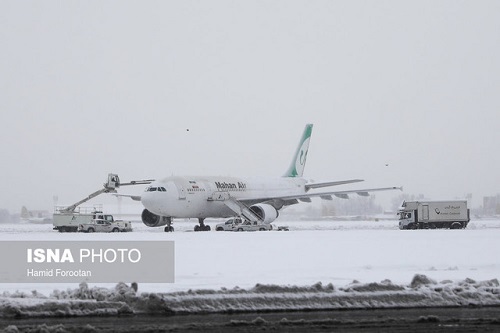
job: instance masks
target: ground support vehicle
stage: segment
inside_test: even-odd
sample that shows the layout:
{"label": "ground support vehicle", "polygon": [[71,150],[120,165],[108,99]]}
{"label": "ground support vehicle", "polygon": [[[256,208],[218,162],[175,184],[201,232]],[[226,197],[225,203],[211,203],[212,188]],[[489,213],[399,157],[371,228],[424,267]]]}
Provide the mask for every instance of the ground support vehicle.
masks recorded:
{"label": "ground support vehicle", "polygon": [[77,232],[80,224],[86,224],[91,223],[94,218],[96,214],[100,213],[100,209],[96,207],[81,207],[71,212],[64,212],[60,210],[56,206],[56,211],[53,215],[53,230],[56,230],[60,232]]}
{"label": "ground support vehicle", "polygon": [[216,231],[234,231],[237,227],[237,226],[241,225],[243,221],[242,220],[241,218],[230,218],[232,219],[228,219],[226,222],[222,223],[216,225]]}
{"label": "ground support vehicle", "polygon": [[238,225],[233,231],[263,231],[272,230],[273,226],[269,223],[261,223],[249,221],[244,221],[244,222]]}
{"label": "ground support vehicle", "polygon": [[[102,206],[98,205],[93,207],[80,207],[80,205],[104,193],[117,193],[116,189],[125,185],[132,185],[149,184],[151,180],[134,181],[129,183],[121,183],[117,174],[109,173],[107,180],[103,185],[103,188],[94,192],[68,207],[56,206],[53,216],[53,229],[62,232],[75,232],[79,230],[79,226],[82,225],[99,224],[99,228],[104,224],[95,222],[104,219],[110,223],[109,217],[112,222],[119,222],[114,220],[112,215],[106,215],[102,214]],[[111,232],[116,228],[120,231],[131,231],[131,222],[124,222],[115,224],[111,223]],[[97,231],[97,227],[93,227],[94,231]],[[90,226],[84,229],[89,230]],[[109,227],[107,225],[105,229]]]}
{"label": "ground support vehicle", "polygon": [[53,229],[62,232],[75,232],[79,231],[88,232],[119,232],[132,231],[132,225],[130,221],[125,221],[117,220],[115,221],[113,216],[108,214],[103,214],[97,207],[81,207],[77,210],[72,212],[64,212],[66,213],[59,212],[54,214]]}
{"label": "ground support vehicle", "polygon": [[408,229],[434,229],[438,228],[459,229],[466,228],[470,220],[470,212],[467,206],[467,200],[455,200],[451,201],[404,201],[399,210],[399,227],[401,230]]}
{"label": "ground support vehicle", "polygon": [[78,231],[81,232],[86,232],[90,233],[97,232],[128,232],[132,231],[132,225],[130,221],[123,221],[119,220],[115,221],[112,215],[108,215],[96,214],[96,218],[95,218],[89,223],[79,224]]}
{"label": "ground support vehicle", "polygon": [[229,219],[224,223],[218,224],[216,226],[216,231],[261,231],[272,230],[273,226],[268,223],[260,223],[256,221],[250,221],[242,219],[238,217],[233,218]]}
{"label": "ground support vehicle", "polygon": [[280,231],[289,231],[289,227],[287,226],[277,226],[277,229],[275,230]]}

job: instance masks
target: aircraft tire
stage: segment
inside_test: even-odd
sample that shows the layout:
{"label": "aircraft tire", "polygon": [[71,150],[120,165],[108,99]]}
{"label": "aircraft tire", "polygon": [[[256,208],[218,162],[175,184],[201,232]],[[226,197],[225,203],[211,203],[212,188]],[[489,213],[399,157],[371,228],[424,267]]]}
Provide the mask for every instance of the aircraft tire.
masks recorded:
{"label": "aircraft tire", "polygon": [[211,227],[209,225],[205,225],[204,229],[202,230],[205,231],[211,231]]}

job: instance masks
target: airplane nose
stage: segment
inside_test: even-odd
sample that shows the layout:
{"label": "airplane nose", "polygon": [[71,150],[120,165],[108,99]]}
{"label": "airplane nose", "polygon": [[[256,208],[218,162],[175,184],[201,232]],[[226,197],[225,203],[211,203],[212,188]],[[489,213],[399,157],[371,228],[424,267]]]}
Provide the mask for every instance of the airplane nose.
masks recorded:
{"label": "airplane nose", "polygon": [[141,197],[141,202],[144,207],[148,210],[156,213],[156,207],[154,197],[154,193],[152,192],[145,192]]}

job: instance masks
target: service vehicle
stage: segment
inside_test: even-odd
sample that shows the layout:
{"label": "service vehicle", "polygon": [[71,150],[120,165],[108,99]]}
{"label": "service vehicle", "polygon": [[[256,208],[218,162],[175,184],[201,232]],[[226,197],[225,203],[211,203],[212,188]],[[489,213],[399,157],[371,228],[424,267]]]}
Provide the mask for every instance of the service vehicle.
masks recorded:
{"label": "service vehicle", "polygon": [[132,231],[132,224],[130,221],[114,220],[113,215],[107,214],[103,214],[101,209],[96,207],[79,207],[76,211],[69,213],[65,213],[59,212],[54,214],[53,229],[62,232],[75,232],[79,231],[90,232],[109,232],[128,231]]}
{"label": "service vehicle", "polygon": [[235,231],[263,231],[272,230],[273,226],[269,223],[260,223],[256,221],[249,221],[247,220],[240,224],[236,226],[236,228],[232,230]]}
{"label": "service vehicle", "polygon": [[79,207],[73,211],[69,212],[64,211],[59,207],[55,207],[56,211],[53,215],[53,230],[56,230],[60,232],[77,232],[80,224],[86,224],[91,223],[94,218],[96,214],[100,212],[100,208],[95,207]]}
{"label": "service vehicle", "polygon": [[401,230],[406,229],[434,229],[438,228],[459,229],[466,228],[470,220],[470,212],[467,206],[467,200],[455,200],[451,201],[404,201],[399,209],[399,227]]}
{"label": "service vehicle", "polygon": [[216,225],[216,231],[234,231],[237,227],[243,223],[243,221],[241,218],[235,217],[237,218],[232,218],[227,220],[225,223],[221,223]]}
{"label": "service vehicle", "polygon": [[114,220],[113,215],[106,215],[97,213],[90,223],[85,223],[79,224],[78,229],[79,232],[86,232],[90,233],[97,232],[128,232],[132,231],[132,225],[130,221]]}
{"label": "service vehicle", "polygon": [[[125,185],[137,185],[150,183],[150,180],[139,181],[135,181],[128,183],[120,183],[120,180],[117,174],[109,173],[107,180],[103,185],[103,188],[94,192],[70,206],[56,206],[53,216],[53,230],[56,230],[60,232],[78,232],[80,225],[96,225],[96,222],[103,219],[107,221],[116,222],[121,222],[117,224],[111,224],[111,231],[116,228],[120,231],[131,231],[131,222],[114,221],[113,215],[104,215],[102,212],[102,205],[98,205],[91,207],[81,207],[80,205],[101,194],[108,193],[117,193],[116,189]],[[90,226],[84,229],[89,230]],[[93,227],[94,231],[98,229]]]}
{"label": "service vehicle", "polygon": [[[256,222],[246,221],[240,218],[236,217],[237,218],[232,218],[228,220],[224,223],[216,224],[216,231],[253,231],[260,230],[258,231],[267,230],[273,230],[273,226],[270,224],[264,224],[260,223],[260,224]],[[276,230],[281,231],[289,231],[289,226],[277,226]]]}

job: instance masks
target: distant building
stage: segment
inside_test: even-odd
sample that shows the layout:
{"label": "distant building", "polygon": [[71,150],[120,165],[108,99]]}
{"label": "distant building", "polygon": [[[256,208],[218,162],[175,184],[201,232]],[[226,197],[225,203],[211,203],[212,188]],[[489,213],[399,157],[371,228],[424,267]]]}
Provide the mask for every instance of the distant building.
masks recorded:
{"label": "distant building", "polygon": [[491,196],[483,197],[483,214],[486,215],[499,215],[500,213],[500,194],[495,195],[497,196]]}

